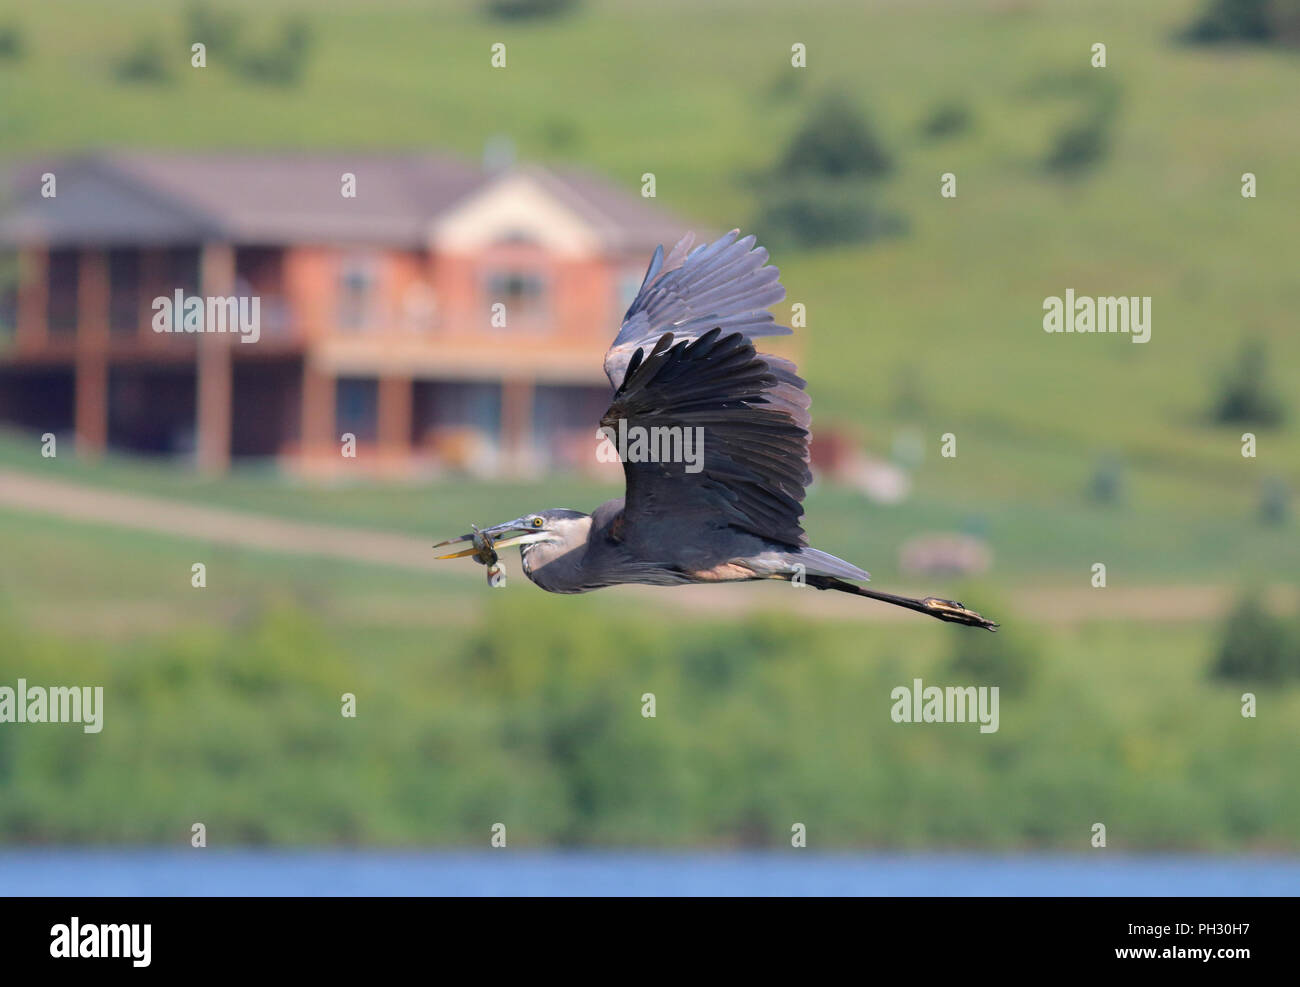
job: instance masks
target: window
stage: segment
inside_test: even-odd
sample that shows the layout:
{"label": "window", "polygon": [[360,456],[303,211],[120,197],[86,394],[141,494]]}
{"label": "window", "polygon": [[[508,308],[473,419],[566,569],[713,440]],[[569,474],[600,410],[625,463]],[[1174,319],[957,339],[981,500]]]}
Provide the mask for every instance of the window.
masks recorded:
{"label": "window", "polygon": [[292,316],[284,291],[284,249],[279,247],[253,247],[249,246],[236,249],[235,295],[241,297],[259,297],[262,336],[283,335],[291,328]]}
{"label": "window", "polygon": [[165,262],[167,285],[166,295],[170,296],[178,289],[182,290],[185,296],[198,295],[200,286],[200,249],[187,247],[169,250]]}
{"label": "window", "polygon": [[[488,276],[486,290],[490,316],[496,316],[495,306],[500,303],[505,306],[506,327],[536,327],[546,321],[548,315],[545,279],[539,273],[523,270],[495,271]],[[494,320],[489,324],[496,325],[499,320]]]}
{"label": "window", "polygon": [[337,380],[336,397],[336,422],[339,433],[353,433],[359,442],[370,442],[375,440],[377,435],[378,403],[378,381],[373,378],[341,378]]}
{"label": "window", "polygon": [[141,321],[140,278],[140,254],[138,250],[115,249],[109,252],[110,310],[109,314],[111,331],[124,334],[137,332]]}
{"label": "window", "polygon": [[339,300],[337,321],[340,328],[349,331],[359,331],[371,328],[374,320],[374,299],[377,279],[375,258],[366,256],[348,257],[341,264],[338,296]]}
{"label": "window", "polygon": [[50,332],[56,334],[70,334],[75,333],[78,315],[79,265],[77,251],[70,249],[60,248],[49,251],[48,270],[47,325]]}

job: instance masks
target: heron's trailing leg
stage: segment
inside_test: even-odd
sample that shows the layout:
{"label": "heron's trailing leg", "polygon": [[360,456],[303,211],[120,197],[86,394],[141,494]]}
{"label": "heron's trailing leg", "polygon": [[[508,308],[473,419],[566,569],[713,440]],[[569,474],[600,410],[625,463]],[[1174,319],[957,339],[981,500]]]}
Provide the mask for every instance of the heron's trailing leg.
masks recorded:
{"label": "heron's trailing leg", "polygon": [[818,589],[832,589],[907,608],[943,621],[984,628],[990,631],[996,631],[1000,625],[965,607],[959,602],[932,597],[917,599],[872,590],[834,577],[809,575],[806,582]]}

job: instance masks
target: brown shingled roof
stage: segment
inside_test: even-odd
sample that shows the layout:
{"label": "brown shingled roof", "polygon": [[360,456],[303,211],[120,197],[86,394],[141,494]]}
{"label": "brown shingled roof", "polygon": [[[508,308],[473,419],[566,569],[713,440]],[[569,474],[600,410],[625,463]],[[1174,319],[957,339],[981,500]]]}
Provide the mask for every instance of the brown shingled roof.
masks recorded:
{"label": "brown shingled roof", "polygon": [[[0,243],[44,242],[52,245],[106,243],[174,243],[218,238],[244,244],[363,242],[415,247],[425,244],[430,223],[459,199],[499,179],[455,158],[424,154],[272,152],[268,153],[111,151],[82,156],[29,160],[9,170],[15,193],[8,203],[0,201]],[[529,165],[525,170],[587,221],[612,250],[639,249],[676,241],[684,226],[633,192],[619,189],[603,179],[574,169],[548,170]],[[39,175],[47,170],[58,175],[58,197],[48,200],[39,197]],[[345,171],[357,175],[357,198],[345,200],[339,192]]]}

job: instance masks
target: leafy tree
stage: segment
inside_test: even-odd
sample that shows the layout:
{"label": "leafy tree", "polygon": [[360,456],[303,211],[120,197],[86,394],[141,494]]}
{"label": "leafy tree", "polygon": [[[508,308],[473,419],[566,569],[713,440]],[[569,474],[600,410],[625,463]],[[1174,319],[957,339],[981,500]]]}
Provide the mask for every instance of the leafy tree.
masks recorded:
{"label": "leafy tree", "polygon": [[1103,161],[1110,149],[1110,127],[1105,114],[1091,111],[1065,124],[1055,135],[1045,161],[1045,168],[1068,177],[1077,177]]}
{"label": "leafy tree", "polygon": [[563,15],[576,6],[575,0],[487,0],[485,7],[487,14],[494,19],[503,20],[539,20]]}
{"label": "leafy tree", "polygon": [[777,175],[786,179],[809,178],[878,178],[887,175],[893,168],[892,158],[863,115],[841,91],[830,91],[820,98],[790,142],[777,168]]}
{"label": "leafy tree", "polygon": [[1288,519],[1290,511],[1290,492],[1285,482],[1279,477],[1267,477],[1262,485],[1260,499],[1260,520],[1267,525],[1284,525]]}
{"label": "leafy tree", "polygon": [[1108,454],[1100,457],[1096,463],[1088,487],[1088,497],[1097,504],[1110,505],[1118,503],[1123,500],[1123,466],[1119,459],[1113,455]]}
{"label": "leafy tree", "polygon": [[1238,605],[1225,622],[1219,647],[1210,671],[1212,677],[1220,680],[1248,683],[1277,683],[1300,674],[1300,642],[1290,628],[1280,619],[1265,611],[1260,604],[1258,592],[1251,592],[1244,595]]}
{"label": "leafy tree", "polygon": [[165,81],[169,78],[164,47],[155,37],[141,37],[134,47],[117,60],[113,68],[114,75],[121,81],[135,83],[153,83]]}
{"label": "leafy tree", "polygon": [[279,85],[290,85],[299,81],[303,74],[313,39],[309,23],[301,16],[286,18],[282,24],[278,38],[264,48],[247,48],[235,62],[242,75],[254,81]]}
{"label": "leafy tree", "polygon": [[1209,0],[1199,17],[1187,29],[1184,36],[1189,40],[1198,43],[1218,43],[1232,41],[1263,43],[1270,41],[1274,35],[1272,12],[1275,0]]}
{"label": "leafy tree", "polygon": [[755,226],[763,233],[764,240],[776,244],[789,243],[802,246],[818,246],[867,241],[884,236],[902,234],[907,228],[902,218],[877,206],[873,195],[858,183],[807,179],[793,184],[771,186],[763,194],[763,206]]}
{"label": "leafy tree", "polygon": [[934,139],[941,139],[957,136],[970,129],[974,116],[967,105],[952,100],[934,107],[922,123],[921,132],[923,136]]}
{"label": "leafy tree", "polygon": [[218,9],[213,3],[195,1],[189,5],[185,13],[186,29],[189,43],[199,42],[205,45],[208,55],[235,53],[242,34],[242,20],[238,11]]}
{"label": "leafy tree", "polygon": [[1265,343],[1258,339],[1246,339],[1241,345],[1236,365],[1223,378],[1212,413],[1213,419],[1220,424],[1247,424],[1273,428],[1282,423],[1287,414],[1281,399],[1273,389],[1269,377],[1269,356]]}
{"label": "leafy tree", "polygon": [[24,40],[20,29],[16,23],[0,24],[0,60],[19,60],[25,52]]}

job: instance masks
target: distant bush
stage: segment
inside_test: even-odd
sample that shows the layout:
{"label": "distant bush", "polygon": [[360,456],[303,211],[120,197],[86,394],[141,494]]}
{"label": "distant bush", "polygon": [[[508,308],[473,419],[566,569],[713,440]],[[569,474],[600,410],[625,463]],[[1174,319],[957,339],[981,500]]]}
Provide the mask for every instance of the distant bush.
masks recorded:
{"label": "distant bush", "polygon": [[777,71],[770,82],[766,86],[756,89],[756,93],[764,101],[775,104],[787,103],[795,99],[804,92],[806,75],[799,71],[792,71],[786,67]]}
{"label": "distant bush", "polygon": [[866,241],[904,233],[908,227],[902,216],[879,207],[870,190],[857,183],[808,179],[787,185],[772,185],[763,192],[763,203],[755,226],[762,231],[764,240],[776,244],[791,244],[799,246],[819,246]]}
{"label": "distant bush", "polygon": [[1261,489],[1260,504],[1260,519],[1264,524],[1282,526],[1288,521],[1290,513],[1290,492],[1285,482],[1279,477],[1270,477],[1265,479]]}
{"label": "distant bush", "polygon": [[1096,504],[1111,505],[1121,502],[1123,498],[1123,465],[1114,455],[1102,455],[1096,462],[1087,487],[1088,498]]}
{"label": "distant bush", "polygon": [[874,183],[893,169],[892,158],[860,112],[842,92],[832,90],[820,96],[770,172],[758,180],[761,209],[755,225],[771,243],[804,246],[816,246],[858,242],[904,233],[907,225],[902,217],[880,206]]}
{"label": "distant bush", "polygon": [[558,151],[570,151],[581,143],[581,131],[573,119],[569,117],[551,116],[542,121],[542,138],[548,148]]}
{"label": "distant bush", "polygon": [[817,178],[879,178],[889,173],[893,167],[892,158],[863,115],[842,92],[832,91],[825,94],[817,101],[788,145],[776,169],[778,176],[788,179]]}
{"label": "distant bush", "polygon": [[281,26],[279,37],[264,48],[246,48],[234,61],[240,74],[253,81],[278,85],[289,85],[297,83],[302,77],[313,39],[309,23],[301,16],[294,16],[286,19]]}
{"label": "distant bush", "polygon": [[139,39],[133,48],[115,62],[113,68],[113,74],[119,81],[135,83],[153,83],[166,81],[170,74],[167,69],[165,47],[155,38],[144,37]]}
{"label": "distant bush", "polygon": [[1292,47],[1300,46],[1300,0],[1275,0],[1271,13],[1271,20],[1274,37],[1277,43]]}
{"label": "distant bush", "polygon": [[1269,15],[1270,0],[1209,0],[1199,17],[1187,28],[1186,35],[1188,40],[1204,43],[1219,42],[1231,40],[1266,41],[1271,38],[1272,32]]}
{"label": "distant bush", "polygon": [[1067,177],[1077,177],[1104,160],[1110,149],[1110,128],[1105,115],[1090,111],[1064,125],[1054,136],[1044,163],[1047,169]]}
{"label": "distant bush", "polygon": [[0,25],[0,59],[17,60],[25,54],[25,44],[20,28],[14,23]]}
{"label": "distant bush", "polygon": [[1189,42],[1201,44],[1230,43],[1266,44],[1277,43],[1292,45],[1300,44],[1300,4],[1295,0],[1208,0],[1199,16],[1184,30],[1182,37]]}
{"label": "distant bush", "polygon": [[1300,677],[1300,643],[1295,632],[1282,620],[1265,611],[1260,604],[1258,594],[1253,592],[1245,595],[1225,622],[1219,647],[1210,671],[1212,677],[1221,680],[1245,683],[1278,683],[1290,678]]}
{"label": "distant bush", "polygon": [[500,20],[536,20],[563,15],[576,6],[576,0],[487,0],[484,7],[490,17]]}
{"label": "distant bush", "polygon": [[237,48],[242,32],[242,19],[237,11],[219,9],[213,4],[196,0],[188,6],[185,16],[187,40],[191,43],[199,42],[204,44],[209,54],[222,54],[233,53]]}
{"label": "distant bush", "polygon": [[967,131],[972,124],[973,114],[966,105],[956,102],[948,102],[936,106],[923,121],[920,128],[923,136],[934,139],[942,139],[956,136]]}
{"label": "distant bush", "polygon": [[1078,107],[1052,135],[1042,160],[1044,170],[1068,178],[1078,178],[1104,161],[1110,153],[1114,126],[1121,104],[1121,90],[1111,79],[1089,68],[1070,72],[1055,72],[1033,79],[1026,87],[1027,96],[1034,99],[1069,100]]}
{"label": "distant bush", "polygon": [[1265,427],[1276,427],[1285,420],[1286,410],[1281,398],[1274,390],[1269,379],[1269,357],[1266,344],[1259,339],[1247,339],[1241,343],[1236,364],[1222,379],[1219,393],[1212,410],[1212,417],[1215,422],[1223,424],[1247,424]]}
{"label": "distant bush", "polygon": [[260,44],[247,40],[242,16],[237,12],[219,8],[213,3],[196,0],[186,9],[186,43],[203,42],[209,54],[217,55],[239,75],[253,82],[277,85],[289,85],[297,83],[303,75],[313,42],[313,35],[309,21],[303,15],[290,15],[280,23],[278,33],[272,38]]}

